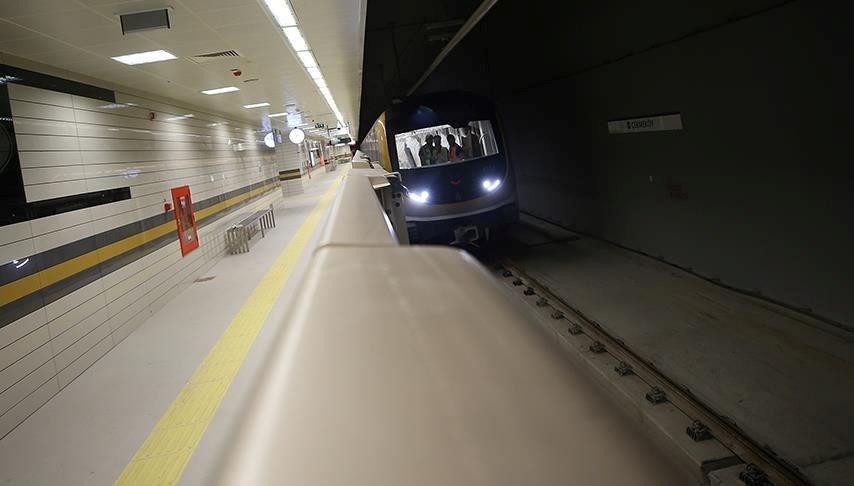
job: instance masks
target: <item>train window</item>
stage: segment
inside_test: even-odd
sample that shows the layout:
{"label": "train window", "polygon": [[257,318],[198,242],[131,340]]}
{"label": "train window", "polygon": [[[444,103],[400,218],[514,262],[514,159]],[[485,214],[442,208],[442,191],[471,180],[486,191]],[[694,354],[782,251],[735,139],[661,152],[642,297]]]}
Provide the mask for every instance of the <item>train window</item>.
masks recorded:
{"label": "train window", "polygon": [[479,120],[456,127],[447,124],[395,134],[395,141],[400,169],[411,169],[423,167],[461,162],[497,154],[498,148],[491,122],[487,120]]}

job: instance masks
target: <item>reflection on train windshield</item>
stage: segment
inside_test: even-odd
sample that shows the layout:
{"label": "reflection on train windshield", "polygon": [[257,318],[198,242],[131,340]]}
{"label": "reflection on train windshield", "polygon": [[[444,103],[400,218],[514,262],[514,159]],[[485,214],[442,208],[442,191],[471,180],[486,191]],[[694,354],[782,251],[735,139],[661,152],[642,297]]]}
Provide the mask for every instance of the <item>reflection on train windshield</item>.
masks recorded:
{"label": "reflection on train windshield", "polygon": [[400,169],[408,169],[453,163],[464,161],[497,154],[498,148],[490,121],[486,120],[473,121],[461,126],[442,125],[396,134],[395,139]]}

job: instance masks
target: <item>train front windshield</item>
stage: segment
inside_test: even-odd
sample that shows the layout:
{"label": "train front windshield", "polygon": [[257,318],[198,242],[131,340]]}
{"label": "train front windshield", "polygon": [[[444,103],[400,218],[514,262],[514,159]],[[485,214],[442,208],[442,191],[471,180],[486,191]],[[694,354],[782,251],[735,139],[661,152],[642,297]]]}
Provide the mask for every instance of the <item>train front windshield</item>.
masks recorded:
{"label": "train front windshield", "polygon": [[499,153],[498,147],[490,120],[480,120],[470,122],[461,126],[442,125],[396,134],[395,139],[399,164],[400,169],[410,169],[463,162],[497,154]]}

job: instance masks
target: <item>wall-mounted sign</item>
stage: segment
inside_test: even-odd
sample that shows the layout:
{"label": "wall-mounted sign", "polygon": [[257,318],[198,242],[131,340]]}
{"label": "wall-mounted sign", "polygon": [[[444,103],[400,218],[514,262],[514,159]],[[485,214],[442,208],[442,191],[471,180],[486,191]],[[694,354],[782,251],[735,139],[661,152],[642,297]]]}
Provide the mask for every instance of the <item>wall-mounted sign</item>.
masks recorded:
{"label": "wall-mounted sign", "polygon": [[659,115],[645,117],[608,121],[608,130],[610,134],[620,134],[642,132],[682,130],[683,126],[680,112],[675,114]]}
{"label": "wall-mounted sign", "polygon": [[171,190],[172,194],[180,246],[183,256],[198,248],[199,244],[198,237],[192,204],[189,186],[181,186]]}

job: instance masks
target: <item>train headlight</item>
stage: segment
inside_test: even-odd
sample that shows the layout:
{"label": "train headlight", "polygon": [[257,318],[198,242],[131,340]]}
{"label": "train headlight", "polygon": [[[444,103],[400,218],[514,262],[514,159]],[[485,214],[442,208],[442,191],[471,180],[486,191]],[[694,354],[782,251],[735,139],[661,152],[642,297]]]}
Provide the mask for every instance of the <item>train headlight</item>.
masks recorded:
{"label": "train headlight", "polygon": [[485,179],[482,183],[482,187],[488,192],[493,192],[499,187],[501,183],[501,179]]}
{"label": "train headlight", "polygon": [[420,204],[426,203],[429,199],[430,195],[428,191],[421,190],[423,191],[409,191],[408,195],[410,199],[417,203],[422,203]]}

